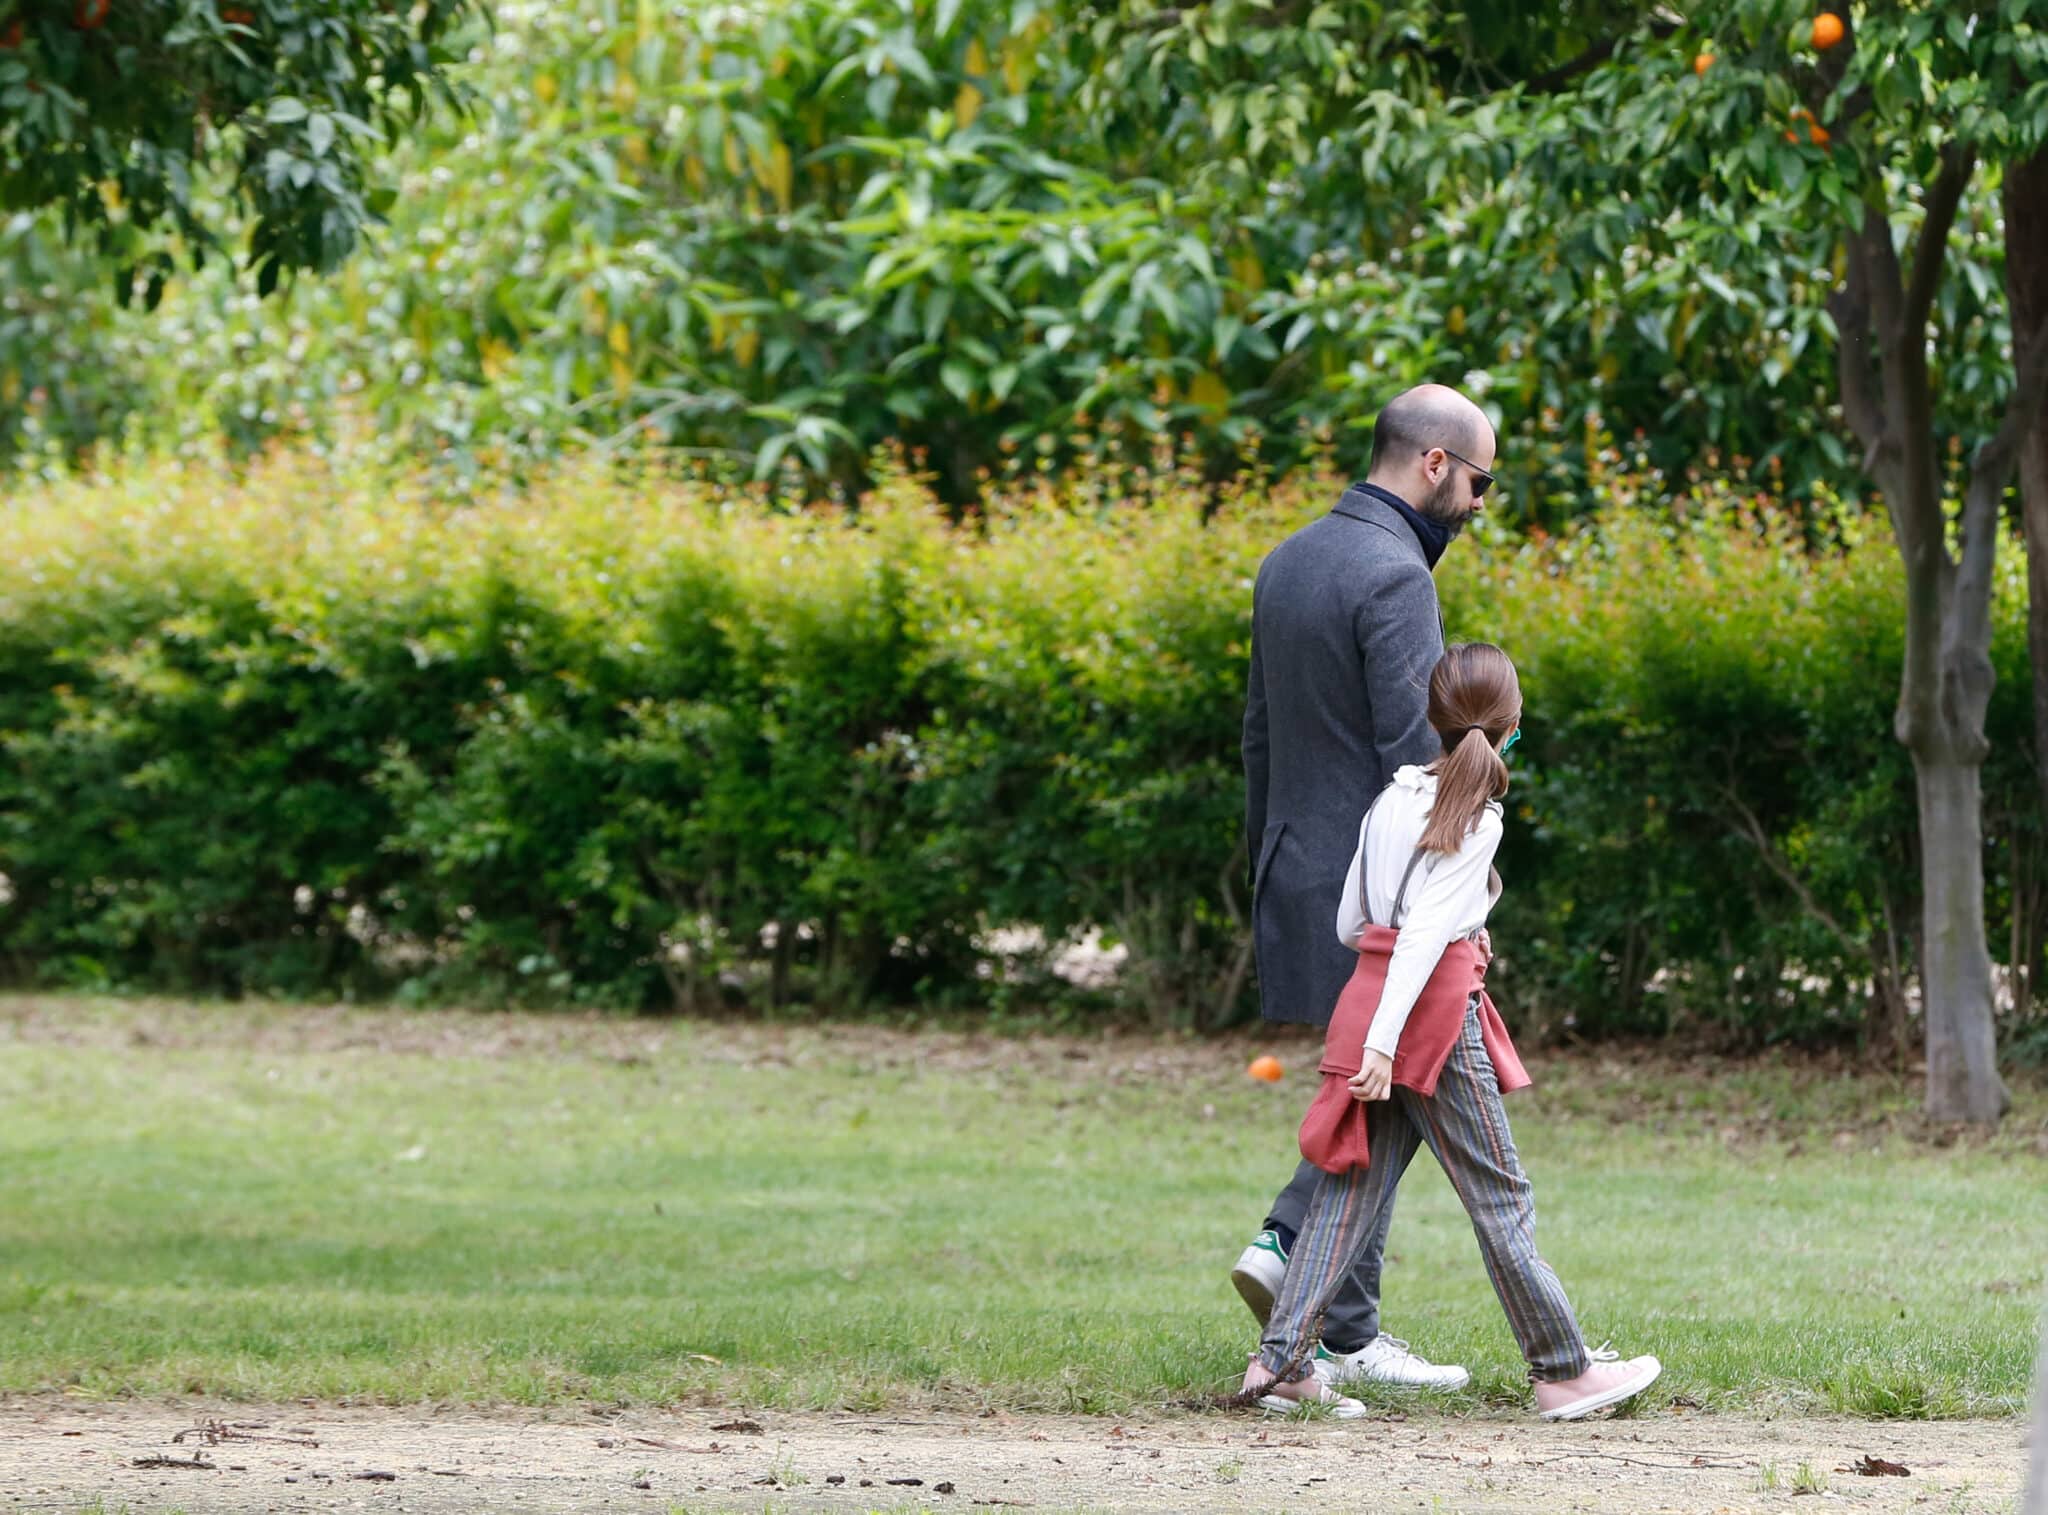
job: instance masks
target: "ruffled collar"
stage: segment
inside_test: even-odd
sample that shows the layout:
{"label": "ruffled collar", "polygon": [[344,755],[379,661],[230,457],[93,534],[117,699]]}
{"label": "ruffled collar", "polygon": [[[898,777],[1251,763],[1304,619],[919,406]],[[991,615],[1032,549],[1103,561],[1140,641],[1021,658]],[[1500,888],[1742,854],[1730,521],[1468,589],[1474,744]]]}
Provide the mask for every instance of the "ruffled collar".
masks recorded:
{"label": "ruffled collar", "polygon": [[[1402,790],[1434,800],[1438,790],[1439,776],[1419,765],[1410,764],[1397,769],[1389,783],[1389,787]],[[1504,815],[1504,808],[1498,800],[1488,799],[1485,807],[1496,815]],[[1493,893],[1498,893],[1497,874]]]}

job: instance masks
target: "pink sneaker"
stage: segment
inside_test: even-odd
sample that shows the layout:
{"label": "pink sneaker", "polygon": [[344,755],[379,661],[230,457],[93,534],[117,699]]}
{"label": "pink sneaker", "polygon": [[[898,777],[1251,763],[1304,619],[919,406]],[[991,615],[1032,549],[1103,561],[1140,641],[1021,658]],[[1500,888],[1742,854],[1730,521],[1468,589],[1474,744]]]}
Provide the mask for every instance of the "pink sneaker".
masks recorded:
{"label": "pink sneaker", "polygon": [[1592,1364],[1586,1372],[1573,1380],[1536,1384],[1535,1397],[1542,1421],[1575,1420],[1627,1400],[1647,1389],[1661,1375],[1661,1364],[1655,1356],[1646,1355],[1623,1361],[1617,1360],[1617,1354],[1604,1348],[1591,1352]]}
{"label": "pink sneaker", "polygon": [[1364,1404],[1337,1391],[1328,1380],[1324,1363],[1318,1362],[1308,1378],[1281,1383],[1255,1357],[1248,1367],[1241,1391],[1248,1394],[1264,1389],[1256,1403],[1260,1408],[1280,1413],[1289,1413],[1304,1405],[1319,1406],[1335,1419],[1360,1419],[1368,1413]]}

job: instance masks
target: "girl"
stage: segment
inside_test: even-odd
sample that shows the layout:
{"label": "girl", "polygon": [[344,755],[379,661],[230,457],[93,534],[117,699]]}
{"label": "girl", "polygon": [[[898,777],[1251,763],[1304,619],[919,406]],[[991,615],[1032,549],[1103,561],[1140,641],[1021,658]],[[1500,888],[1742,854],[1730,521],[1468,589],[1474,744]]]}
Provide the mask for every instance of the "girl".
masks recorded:
{"label": "girl", "polygon": [[1351,1268],[1420,1144],[1430,1146],[1469,1213],[1493,1285],[1528,1364],[1542,1419],[1574,1419],[1640,1394],[1662,1371],[1658,1359],[1588,1351],[1561,1284],[1534,1248],[1531,1190],[1510,1134],[1500,1094],[1530,1082],[1481,983],[1490,949],[1483,927],[1500,885],[1491,865],[1502,834],[1501,798],[1509,789],[1504,754],[1519,733],[1522,695],[1507,655],[1489,644],[1448,648],[1429,679],[1428,720],[1442,741],[1444,755],[1427,767],[1402,767],[1365,816],[1337,922],[1339,938],[1360,952],[1360,965],[1329,1023],[1323,1087],[1302,1126],[1302,1153],[1326,1171],[1310,1205],[1259,1353],[1249,1365],[1242,1388],[1269,1409],[1321,1403],[1343,1419],[1364,1415],[1365,1406],[1337,1392],[1343,1360],[1319,1353],[1313,1334],[1325,1306]]}

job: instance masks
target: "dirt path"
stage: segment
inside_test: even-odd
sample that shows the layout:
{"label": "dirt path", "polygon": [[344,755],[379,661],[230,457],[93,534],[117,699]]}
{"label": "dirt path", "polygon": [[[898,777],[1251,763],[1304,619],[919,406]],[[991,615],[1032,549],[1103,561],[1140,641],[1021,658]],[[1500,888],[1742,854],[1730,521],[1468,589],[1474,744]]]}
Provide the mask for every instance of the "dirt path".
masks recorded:
{"label": "dirt path", "polygon": [[[2026,1430],[2018,1421],[1911,1423],[1677,1415],[1549,1428],[1522,1418],[1458,1420],[1431,1415],[1338,1425],[1209,1415],[1138,1420],[999,1416],[796,1414],[689,1411],[553,1412],[83,1403],[37,1399],[0,1404],[0,1515],[34,1511],[243,1511],[533,1512],[631,1510],[653,1512],[968,1511],[1428,1511],[1435,1515],[1792,1511],[1817,1514],[1832,1505],[1919,1515],[2002,1515],[2017,1506]],[[1906,1466],[1906,1476],[1859,1476],[1850,1466],[1868,1454]],[[139,1466],[151,1458],[201,1462],[204,1466]]]}

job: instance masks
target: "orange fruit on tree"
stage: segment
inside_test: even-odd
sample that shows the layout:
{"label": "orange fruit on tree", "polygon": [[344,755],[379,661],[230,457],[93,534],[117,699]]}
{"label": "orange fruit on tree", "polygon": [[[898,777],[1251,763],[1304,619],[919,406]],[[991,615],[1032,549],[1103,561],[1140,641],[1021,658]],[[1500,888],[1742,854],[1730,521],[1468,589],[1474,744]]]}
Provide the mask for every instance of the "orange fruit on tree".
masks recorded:
{"label": "orange fruit on tree", "polygon": [[111,8],[111,0],[76,0],[73,13],[74,28],[81,30],[95,30],[105,23]]}
{"label": "orange fruit on tree", "polygon": [[1822,12],[1815,16],[1812,27],[1812,41],[1816,49],[1827,50],[1842,41],[1846,30],[1845,25],[1840,16],[1832,12]]}
{"label": "orange fruit on tree", "polygon": [[1832,136],[1825,127],[1816,122],[1809,125],[1809,138],[1813,145],[1824,148],[1829,145]]}
{"label": "orange fruit on tree", "polygon": [[1702,51],[1693,59],[1693,69],[1696,75],[1703,75],[1711,67],[1715,60],[1715,55],[1710,52]]}
{"label": "orange fruit on tree", "polygon": [[12,51],[20,48],[25,39],[25,23],[19,16],[6,23],[5,27],[0,29],[0,50]]}
{"label": "orange fruit on tree", "polygon": [[1260,1056],[1252,1061],[1247,1070],[1248,1075],[1257,1080],[1267,1082],[1277,1082],[1283,1077],[1283,1068],[1278,1059],[1268,1054]]}
{"label": "orange fruit on tree", "polygon": [[1790,144],[1797,145],[1799,141],[1798,134],[1792,130],[1786,130],[1783,134],[1783,140]]}

